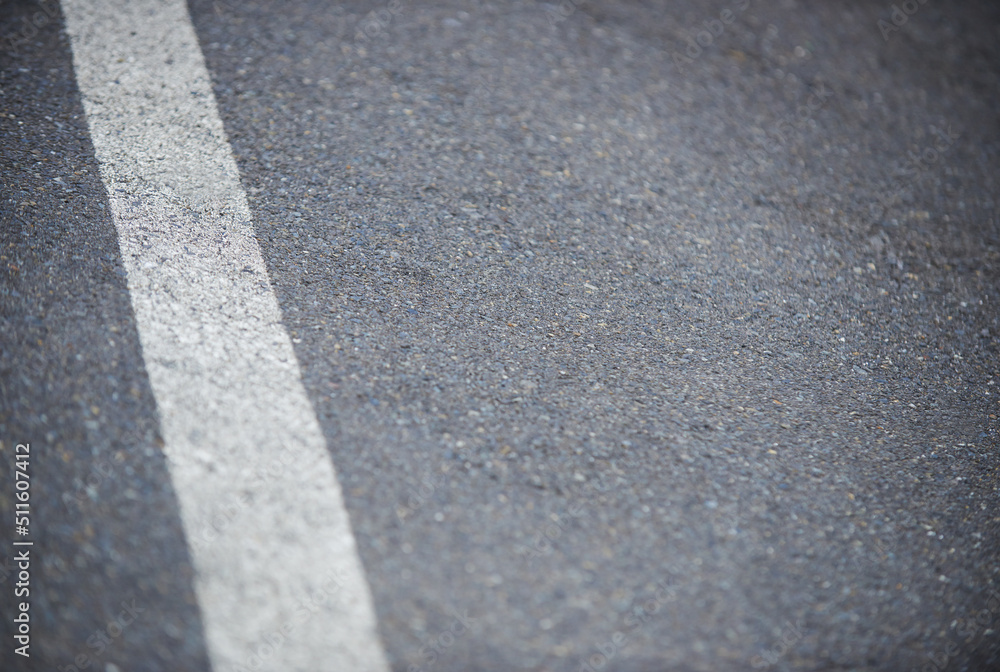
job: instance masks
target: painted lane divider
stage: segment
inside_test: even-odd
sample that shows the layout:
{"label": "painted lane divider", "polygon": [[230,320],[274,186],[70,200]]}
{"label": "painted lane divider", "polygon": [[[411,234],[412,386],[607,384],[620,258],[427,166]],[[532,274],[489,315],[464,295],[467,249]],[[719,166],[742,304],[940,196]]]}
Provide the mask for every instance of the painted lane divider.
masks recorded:
{"label": "painted lane divider", "polygon": [[[253,230],[248,204],[217,108],[205,63],[184,0],[64,0],[62,5],[71,42],[75,72],[116,227],[146,365],[157,405],[171,477],[178,497],[196,571],[195,587],[203,617],[208,650],[215,672],[245,669],[313,672],[320,669],[383,672],[389,669],[378,636],[372,601],[324,438],[303,386],[299,369]],[[208,535],[191,535],[223,502],[238,503]]]}

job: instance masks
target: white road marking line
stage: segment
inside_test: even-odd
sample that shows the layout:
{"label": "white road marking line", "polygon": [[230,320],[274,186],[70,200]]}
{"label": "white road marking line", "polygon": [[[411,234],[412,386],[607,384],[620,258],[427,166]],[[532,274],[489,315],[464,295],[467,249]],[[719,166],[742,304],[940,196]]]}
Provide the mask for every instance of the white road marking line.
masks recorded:
{"label": "white road marking line", "polygon": [[[190,540],[192,526],[222,503],[238,502],[206,542],[191,544],[210,659],[216,672],[239,669],[296,671],[349,670],[356,672],[389,670],[377,633],[374,609],[324,438],[301,382],[300,371],[252,229],[250,212],[217,109],[206,67],[184,0],[64,0],[62,5],[72,45],[76,75],[117,231],[146,364],[158,407],[170,471]],[[276,467],[263,476],[254,472],[261,464]],[[331,572],[339,577],[337,590],[330,589]]]}

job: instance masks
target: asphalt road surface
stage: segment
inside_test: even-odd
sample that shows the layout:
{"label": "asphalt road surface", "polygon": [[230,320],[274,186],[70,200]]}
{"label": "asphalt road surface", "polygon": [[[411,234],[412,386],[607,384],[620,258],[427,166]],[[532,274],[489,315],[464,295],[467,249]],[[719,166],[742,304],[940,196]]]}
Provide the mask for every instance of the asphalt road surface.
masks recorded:
{"label": "asphalt road surface", "polygon": [[1000,6],[987,2],[733,1],[387,2],[110,0],[102,3],[0,0],[0,554],[0,666],[4,671],[303,670],[459,671],[1000,670],[1000,352]]}

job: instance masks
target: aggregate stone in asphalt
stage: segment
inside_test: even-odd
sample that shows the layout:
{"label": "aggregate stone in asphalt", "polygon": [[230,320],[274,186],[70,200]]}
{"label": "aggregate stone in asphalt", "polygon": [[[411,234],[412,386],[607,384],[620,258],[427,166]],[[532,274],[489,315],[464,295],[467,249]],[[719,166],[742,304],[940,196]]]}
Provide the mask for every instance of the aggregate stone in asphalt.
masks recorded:
{"label": "aggregate stone in asphalt", "polygon": [[[942,669],[988,670],[998,666],[998,561],[997,356],[1000,223],[997,108],[999,12],[988,3],[925,3],[884,38],[878,20],[892,21],[892,3],[594,2],[283,3],[191,1],[191,10],[273,283],[340,480],[393,670],[747,670],[907,670],[949,657]],[[55,26],[3,65],[2,322],[1,438],[30,435],[53,451],[37,475],[54,503],[107,450],[136,471],[99,488],[87,510],[49,508],[41,517],[47,567],[39,603],[46,647],[77,650],[102,619],[57,606],[58,595],[110,600],[164,572],[148,631],[128,632],[116,654],[140,669],[204,669],[203,649],[182,537],[113,234],[62,38]],[[78,539],[88,526],[131,544],[129,552]],[[185,642],[158,654],[156,627]],[[75,564],[81,543],[95,549],[94,564]]]}
{"label": "aggregate stone in asphalt", "polygon": [[[0,670],[52,670],[84,662],[90,670],[183,670],[208,669],[190,559],[159,437],[155,403],[146,374],[115,232],[73,74],[68,40],[56,20],[46,21],[32,38],[11,48],[5,38],[0,49],[0,441],[3,479],[0,501],[0,585],[2,610]],[[30,443],[31,564],[30,595],[14,595],[17,569],[15,536],[14,451],[18,443]],[[48,16],[35,2],[1,2],[0,36],[19,35],[36,15]],[[15,654],[15,604],[28,601],[32,622],[30,660]],[[122,602],[135,606],[136,616],[124,631],[107,630],[123,612]]]}

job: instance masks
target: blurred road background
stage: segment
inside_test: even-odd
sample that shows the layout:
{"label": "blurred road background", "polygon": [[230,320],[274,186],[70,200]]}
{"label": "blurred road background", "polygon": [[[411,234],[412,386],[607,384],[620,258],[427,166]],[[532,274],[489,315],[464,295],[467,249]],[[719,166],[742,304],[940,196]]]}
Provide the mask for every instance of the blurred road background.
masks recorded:
{"label": "blurred road background", "polygon": [[[631,671],[1000,669],[1000,533],[998,451],[1000,296],[1000,7],[988,2],[591,2],[360,2],[191,0],[189,7],[280,308],[344,493],[387,658],[396,671]],[[92,670],[209,670],[186,525],[178,511],[117,240],[74,75],[71,47],[55,4],[6,0],[0,6],[0,435],[4,460],[0,562],[14,554],[14,444],[32,443],[32,659],[14,655],[12,565],[3,570],[3,670],[62,670],[84,653]],[[98,653],[87,642],[132,601],[142,612]]]}

